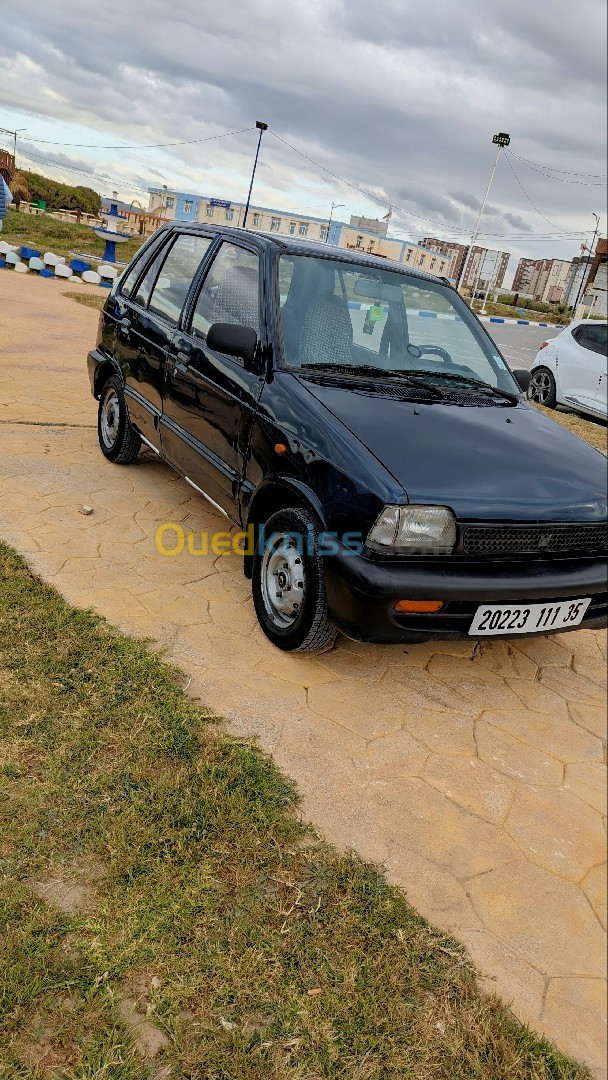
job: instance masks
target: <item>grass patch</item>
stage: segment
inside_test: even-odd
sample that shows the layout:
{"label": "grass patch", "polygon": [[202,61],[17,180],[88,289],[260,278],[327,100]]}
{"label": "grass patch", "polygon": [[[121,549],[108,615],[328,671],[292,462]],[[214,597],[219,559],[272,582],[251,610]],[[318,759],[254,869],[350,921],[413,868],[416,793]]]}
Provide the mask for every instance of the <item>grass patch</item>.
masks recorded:
{"label": "grass patch", "polygon": [[61,294],[85,306],[101,311],[103,308],[107,299],[107,294],[101,295],[97,293],[93,293],[82,291],[67,291]]}
{"label": "grass patch", "polygon": [[[95,255],[102,258],[106,243],[97,237],[89,226],[61,221],[46,214],[36,215],[21,213],[13,209],[9,209],[3,224],[2,239],[11,244],[19,246],[26,245],[42,252],[51,251],[57,255],[64,256],[67,260],[72,252]],[[143,238],[139,237],[121,244],[118,253],[121,262],[129,262],[141,245]]]}
{"label": "grass patch", "polygon": [[608,427],[600,421],[595,422],[573,413],[550,409],[533,402],[529,402],[546,416],[563,426],[603,453],[608,454]]}
{"label": "grass patch", "polygon": [[[531,322],[541,322],[559,326],[567,325],[573,316],[550,312],[544,312],[533,308],[527,309],[519,309],[511,305],[489,301],[485,305],[485,314],[493,316],[520,319],[525,319]],[[475,300],[471,306],[478,315],[483,307],[483,301]]]}
{"label": "grass patch", "polygon": [[[0,543],[0,724],[3,742],[0,770],[0,1002],[0,1075],[139,1080],[152,1075],[142,1045],[124,1022],[126,1004],[145,986],[148,1015],[167,1037],[155,1061],[173,1063],[172,1077],[238,1080],[426,1080],[579,1080],[589,1074],[520,1024],[496,998],[479,993],[473,970],[459,945],[427,924],[374,868],[319,841],[299,819],[297,792],[258,747],[220,734],[213,720],[180,690],[177,674],[139,643],[115,631],[96,614],[75,610],[32,574],[18,555]],[[60,879],[80,874],[98,899],[81,910],[47,904],[24,883]]]}

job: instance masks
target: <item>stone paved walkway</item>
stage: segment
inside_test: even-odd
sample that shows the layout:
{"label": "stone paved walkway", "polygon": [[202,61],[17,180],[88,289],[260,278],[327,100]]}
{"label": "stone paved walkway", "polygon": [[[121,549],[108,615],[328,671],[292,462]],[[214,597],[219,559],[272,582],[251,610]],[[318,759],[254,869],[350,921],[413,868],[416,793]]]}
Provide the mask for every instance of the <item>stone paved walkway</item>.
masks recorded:
{"label": "stone paved walkway", "polygon": [[[289,657],[272,648],[257,628],[248,587],[236,555],[162,557],[153,545],[156,526],[170,520],[197,531],[223,529],[225,523],[166,466],[146,455],[133,467],[107,464],[98,449],[95,427],[96,405],[89,394],[84,358],[95,336],[97,313],[62,297],[59,283],[13,277],[4,271],[0,275],[0,536],[24,553],[32,566],[76,605],[93,607],[127,631],[155,638],[191,678],[190,691],[228,718],[235,733],[254,735],[301,788],[306,816],[332,841],[380,862],[424,915],[465,942],[490,987],[512,1003],[513,1011],[604,1075],[606,942],[605,633],[588,631],[510,643],[438,643],[408,648],[364,646],[341,639],[331,652],[312,658]],[[83,502],[95,508],[91,517],[78,512]]]}

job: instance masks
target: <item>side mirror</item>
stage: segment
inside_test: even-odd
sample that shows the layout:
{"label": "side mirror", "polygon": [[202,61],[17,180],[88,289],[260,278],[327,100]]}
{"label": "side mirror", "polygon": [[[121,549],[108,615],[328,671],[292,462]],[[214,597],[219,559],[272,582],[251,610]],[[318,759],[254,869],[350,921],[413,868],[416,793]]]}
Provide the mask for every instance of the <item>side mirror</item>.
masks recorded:
{"label": "side mirror", "polygon": [[525,394],[528,391],[531,380],[531,372],[525,369],[513,369],[512,374],[521,389]]}
{"label": "side mirror", "polygon": [[258,344],[257,333],[253,328],[234,324],[217,322],[211,325],[207,334],[207,345],[212,350],[242,359],[246,370],[253,371],[258,370],[255,362]]}

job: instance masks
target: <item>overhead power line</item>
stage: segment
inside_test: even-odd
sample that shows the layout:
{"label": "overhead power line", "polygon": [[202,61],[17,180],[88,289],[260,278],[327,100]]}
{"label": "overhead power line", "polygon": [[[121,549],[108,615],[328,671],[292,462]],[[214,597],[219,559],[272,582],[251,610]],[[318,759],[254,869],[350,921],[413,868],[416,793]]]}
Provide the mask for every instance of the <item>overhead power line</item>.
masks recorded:
{"label": "overhead power line", "polygon": [[601,174],[581,173],[568,170],[560,169],[556,167],[550,166],[535,162],[511,151],[508,151],[523,162],[531,166],[535,166],[548,172],[553,172],[562,173],[566,175],[597,179],[606,179],[606,174]]}
{"label": "overhead power line", "polygon": [[[449,233],[454,237],[464,235],[465,231],[447,223],[416,214],[387,200],[347,179],[335,173],[291,144],[276,133],[273,129],[269,129],[271,134],[290,149],[333,178],[344,184],[383,206],[387,206],[414,219],[434,225]],[[584,234],[580,231],[571,231],[561,230],[542,214],[534,204],[522,187],[522,190],[537,212],[557,231],[565,238],[577,237]],[[497,237],[502,236],[512,239],[517,238],[512,234],[492,234]],[[534,233],[534,238],[541,239],[540,235]],[[484,232],[483,236],[492,235]],[[513,169],[516,178],[521,185]]]}
{"label": "overhead power line", "polygon": [[175,147],[176,146],[197,144],[220,139],[254,130],[253,125],[245,128],[197,139],[185,140],[180,140],[172,142],[151,144],[106,144],[88,144],[63,142],[31,137],[26,141],[43,144],[76,148],[122,150],[132,149],[137,150]]}
{"label": "overhead power line", "polygon": [[515,155],[531,170],[546,178],[557,182],[580,186],[593,187],[606,187],[608,182],[604,180],[595,181],[590,183],[586,181],[569,179],[564,176],[560,176],[546,172],[541,168],[534,165],[517,155]]}
{"label": "overhead power line", "polygon": [[540,209],[536,205],[523,186],[510,160],[510,158],[507,151],[506,161],[514,177],[522,192],[533,208],[536,212],[541,217],[558,232],[563,235],[563,230],[544,215]]}

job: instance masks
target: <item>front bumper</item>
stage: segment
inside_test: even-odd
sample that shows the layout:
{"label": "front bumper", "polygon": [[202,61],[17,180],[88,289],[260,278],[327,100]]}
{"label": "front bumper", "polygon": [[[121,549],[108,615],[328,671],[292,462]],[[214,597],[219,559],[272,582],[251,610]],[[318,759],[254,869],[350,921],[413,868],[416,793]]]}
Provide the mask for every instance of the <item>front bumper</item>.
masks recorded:
{"label": "front bumper", "polygon": [[[330,617],[341,632],[353,639],[381,643],[395,643],[438,638],[466,637],[477,606],[484,603],[493,604],[550,601],[591,596],[592,601],[579,628],[602,628],[608,625],[608,563],[604,558],[502,561],[449,558],[375,561],[341,547],[338,553],[324,559],[326,585]],[[392,606],[398,599],[443,600],[444,607],[435,615],[396,614]]]}

